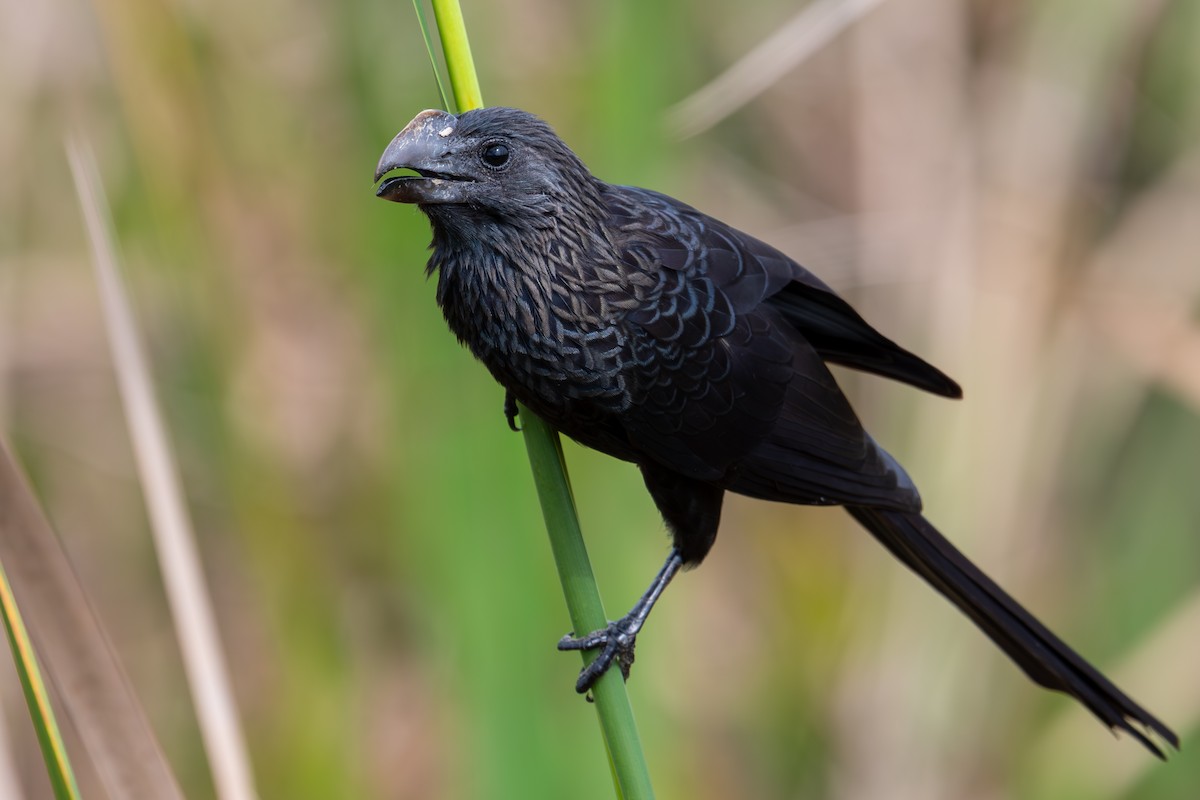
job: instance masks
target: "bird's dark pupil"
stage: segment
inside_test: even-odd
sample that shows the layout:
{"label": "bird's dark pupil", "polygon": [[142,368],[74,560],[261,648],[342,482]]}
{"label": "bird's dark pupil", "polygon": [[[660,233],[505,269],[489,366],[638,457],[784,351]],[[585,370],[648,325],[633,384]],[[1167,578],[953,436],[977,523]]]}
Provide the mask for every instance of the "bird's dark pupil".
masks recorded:
{"label": "bird's dark pupil", "polygon": [[483,160],[488,166],[497,167],[503,166],[509,160],[510,154],[509,148],[503,144],[493,144],[486,147],[482,155]]}

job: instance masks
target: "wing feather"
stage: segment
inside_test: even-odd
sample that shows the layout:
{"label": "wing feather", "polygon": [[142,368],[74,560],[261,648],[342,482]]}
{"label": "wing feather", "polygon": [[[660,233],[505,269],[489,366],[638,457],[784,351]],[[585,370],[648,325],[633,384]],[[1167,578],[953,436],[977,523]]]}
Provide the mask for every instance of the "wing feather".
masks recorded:
{"label": "wing feather", "polygon": [[720,288],[736,312],[745,312],[765,303],[776,307],[787,321],[807,339],[823,360],[900,381],[945,397],[961,398],[961,387],[941,371],[879,333],[825,283],[782,252],[675,199],[647,190],[621,186],[616,194],[625,196],[625,202],[617,202],[613,218],[632,227],[640,227],[648,213],[663,218],[663,223],[642,228],[658,240],[655,258],[666,269],[688,273],[702,263],[704,274]]}

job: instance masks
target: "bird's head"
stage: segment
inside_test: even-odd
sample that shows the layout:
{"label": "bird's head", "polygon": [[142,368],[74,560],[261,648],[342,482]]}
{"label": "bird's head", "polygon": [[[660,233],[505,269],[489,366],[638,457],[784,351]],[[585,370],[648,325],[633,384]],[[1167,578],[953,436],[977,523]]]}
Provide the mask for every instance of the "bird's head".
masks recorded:
{"label": "bird's head", "polygon": [[[389,144],[382,155],[375,174],[377,196],[396,202],[417,204],[433,216],[447,206],[463,206],[493,216],[525,215],[540,208],[551,208],[557,199],[577,195],[592,179],[585,166],[545,122],[530,113],[511,108],[491,107],[468,111],[456,116],[440,110],[421,111]],[[397,170],[411,170],[417,174],[388,175]]]}

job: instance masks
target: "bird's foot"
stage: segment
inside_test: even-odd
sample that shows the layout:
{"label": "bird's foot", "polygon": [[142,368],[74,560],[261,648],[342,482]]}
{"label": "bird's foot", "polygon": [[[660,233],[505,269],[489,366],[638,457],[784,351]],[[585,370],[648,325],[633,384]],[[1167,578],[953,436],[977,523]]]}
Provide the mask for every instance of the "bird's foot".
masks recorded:
{"label": "bird's foot", "polygon": [[504,402],[504,412],[508,425],[512,431],[517,432],[521,430],[521,428],[516,421],[519,415],[519,411],[516,399],[512,392],[506,391]]}
{"label": "bird's foot", "polygon": [[610,622],[608,626],[581,637],[568,634],[561,639],[557,646],[560,651],[580,650],[578,651],[600,650],[599,655],[581,670],[576,683],[576,691],[581,694],[589,692],[598,679],[617,663],[624,679],[628,679],[633,662],[637,635],[645,618],[632,613],[618,620]]}
{"label": "bird's foot", "polygon": [[601,676],[610,669],[614,662],[619,665],[623,677],[627,679],[634,660],[634,650],[637,637],[659,597],[684,562],[678,550],[672,549],[665,563],[652,583],[628,614],[615,621],[610,622],[606,627],[581,637],[568,634],[558,642],[559,651],[580,650],[600,650],[599,654],[593,661],[583,668],[576,683],[576,690],[581,694],[587,693]]}

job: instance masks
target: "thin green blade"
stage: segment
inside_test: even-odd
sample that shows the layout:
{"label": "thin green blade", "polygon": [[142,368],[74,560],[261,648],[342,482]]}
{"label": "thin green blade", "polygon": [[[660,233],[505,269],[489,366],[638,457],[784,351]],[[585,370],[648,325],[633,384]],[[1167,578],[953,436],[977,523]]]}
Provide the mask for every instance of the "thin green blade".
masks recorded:
{"label": "thin green blade", "polygon": [[80,795],[34,650],[2,564],[0,562],[0,608],[18,675],[29,709],[55,798],[59,800],[78,800]]}

